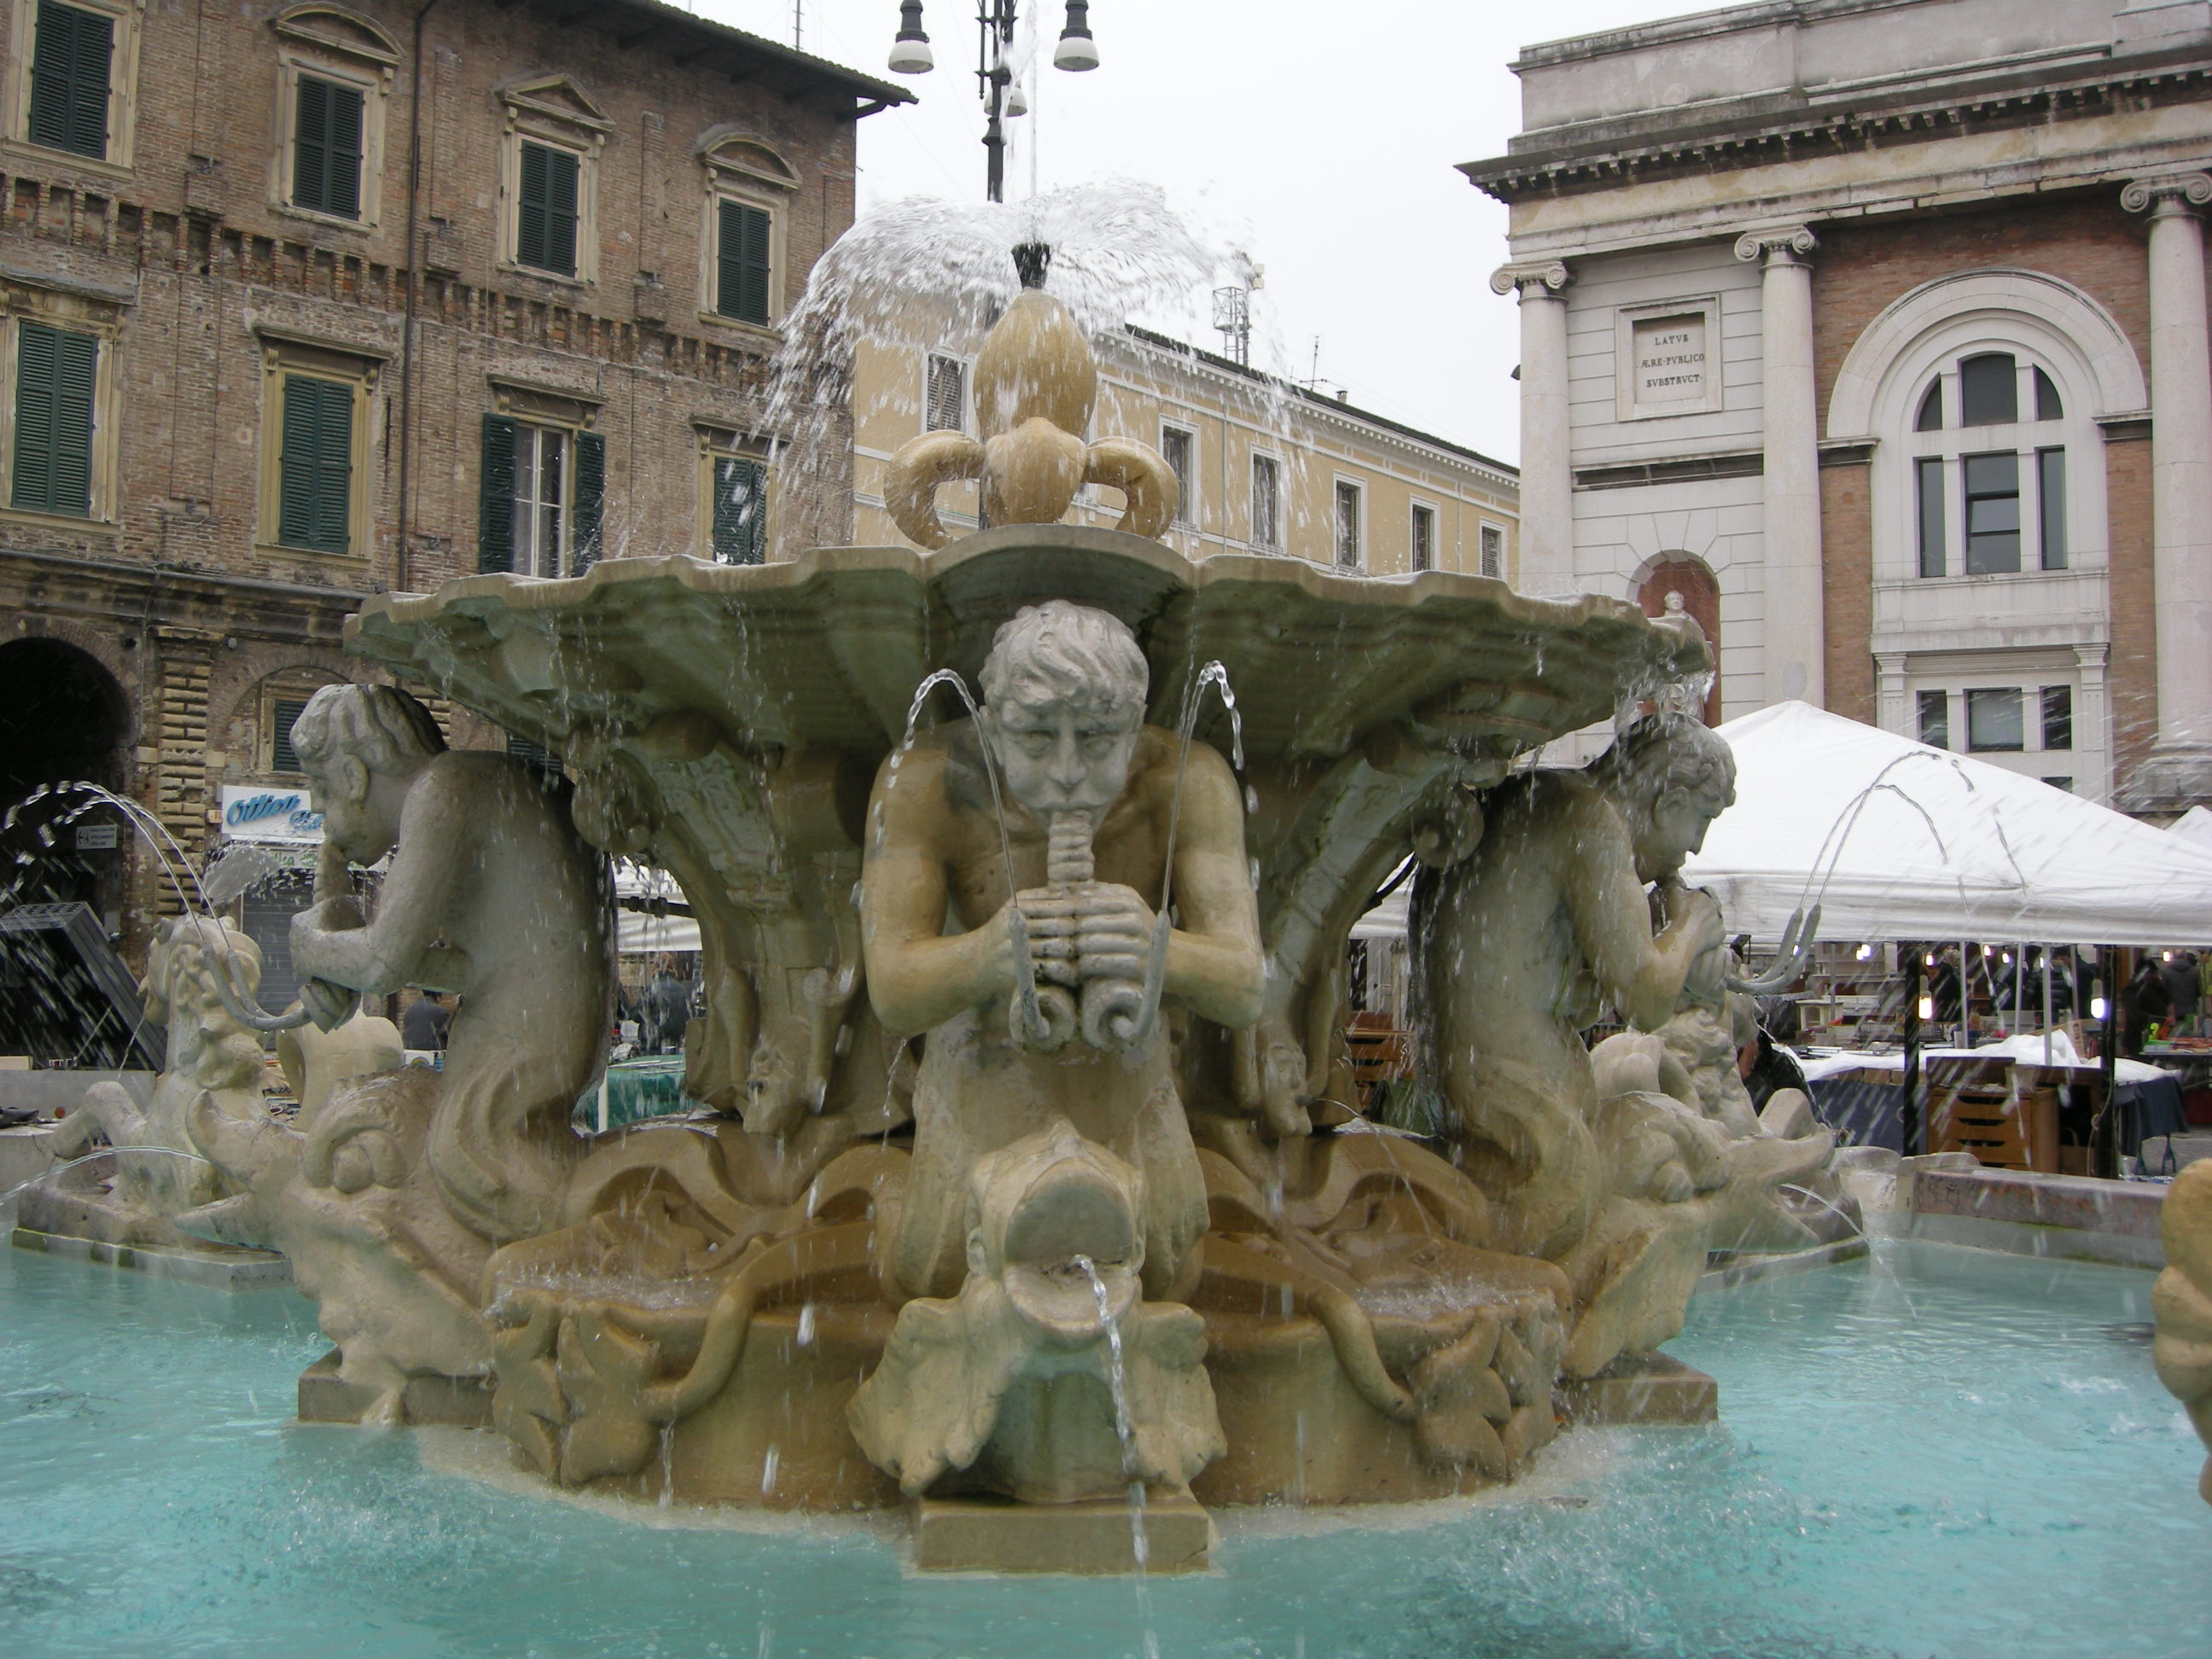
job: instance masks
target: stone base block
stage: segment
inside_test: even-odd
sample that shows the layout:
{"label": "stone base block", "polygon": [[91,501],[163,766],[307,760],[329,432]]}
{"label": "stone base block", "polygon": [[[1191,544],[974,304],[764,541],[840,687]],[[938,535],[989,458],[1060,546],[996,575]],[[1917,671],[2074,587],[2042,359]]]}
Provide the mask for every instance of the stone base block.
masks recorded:
{"label": "stone base block", "polygon": [[291,1265],[283,1255],[272,1252],[218,1247],[200,1250],[186,1248],[133,1246],[19,1227],[11,1233],[14,1246],[56,1255],[133,1269],[153,1275],[231,1291],[289,1285],[293,1281]]}
{"label": "stone base block", "polygon": [[[423,1376],[409,1380],[401,1399],[407,1423],[475,1428],[489,1426],[493,1384],[489,1378]],[[298,1419],[304,1422],[358,1424],[374,1404],[377,1397],[373,1389],[345,1381],[339,1374],[341,1354],[334,1348],[301,1373],[298,1384]]]}
{"label": "stone base block", "polygon": [[1563,1379],[1558,1386],[1558,1402],[1564,1415],[1577,1426],[1683,1425],[1712,1423],[1717,1419],[1717,1384],[1714,1378],[1661,1352],[1643,1356],[1625,1356],[1597,1376],[1578,1380]]}
{"label": "stone base block", "polygon": [[1854,1237],[1796,1252],[1766,1254],[1715,1255],[1709,1257],[1707,1270],[1701,1275],[1692,1295],[1705,1295],[1754,1280],[1812,1271],[1868,1256],[1871,1248],[1865,1237]]}
{"label": "stone base block", "polygon": [[[920,1571],[1013,1573],[1126,1574],[1135,1571],[1135,1534],[1130,1506],[1120,1500],[1052,1505],[1024,1504],[1003,1498],[922,1499],[913,1506],[914,1564]],[[1204,1571],[1213,1537],[1209,1512],[1188,1496],[1151,1498],[1142,1515],[1149,1574]]]}

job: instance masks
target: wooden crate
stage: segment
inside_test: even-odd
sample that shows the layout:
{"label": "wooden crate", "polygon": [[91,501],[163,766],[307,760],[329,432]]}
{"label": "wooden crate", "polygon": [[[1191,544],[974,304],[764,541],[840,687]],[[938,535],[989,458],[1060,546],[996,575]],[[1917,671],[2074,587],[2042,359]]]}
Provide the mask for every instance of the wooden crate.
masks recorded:
{"label": "wooden crate", "polygon": [[1929,1095],[1931,1146],[1938,1152],[1966,1151],[1990,1167],[2057,1173],[2058,1170],[2058,1090],[2041,1085],[2036,1072],[2001,1060],[1959,1060],[1930,1062]]}

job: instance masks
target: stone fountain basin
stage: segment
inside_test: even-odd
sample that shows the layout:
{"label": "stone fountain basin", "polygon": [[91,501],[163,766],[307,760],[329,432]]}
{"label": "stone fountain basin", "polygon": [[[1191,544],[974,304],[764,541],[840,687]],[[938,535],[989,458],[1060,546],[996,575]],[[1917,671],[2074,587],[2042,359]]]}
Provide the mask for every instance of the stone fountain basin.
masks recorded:
{"label": "stone fountain basin", "polygon": [[[1112,611],[1133,626],[1152,663],[1151,719],[1172,726],[1191,677],[1211,659],[1228,665],[1252,758],[1335,757],[1374,728],[1407,720],[1462,751],[1500,759],[1613,714],[1617,697],[1709,666],[1702,640],[1653,623],[1625,600],[1529,599],[1498,580],[1443,571],[1382,579],[1337,573],[1285,557],[1224,553],[1194,562],[1163,544],[1116,532],[1066,526],[1009,526],[970,536],[934,553],[899,547],[821,548],[788,562],[734,568],[682,557],[603,561],[580,577],[555,580],[500,574],[455,579],[429,596],[378,595],[346,624],[349,648],[551,748],[582,718],[642,722],[681,708],[704,712],[744,746],[884,753],[899,738],[917,682],[946,665],[974,681],[995,629],[1023,605],[1056,596]],[[1225,725],[1212,712],[1203,730],[1225,737]]]}

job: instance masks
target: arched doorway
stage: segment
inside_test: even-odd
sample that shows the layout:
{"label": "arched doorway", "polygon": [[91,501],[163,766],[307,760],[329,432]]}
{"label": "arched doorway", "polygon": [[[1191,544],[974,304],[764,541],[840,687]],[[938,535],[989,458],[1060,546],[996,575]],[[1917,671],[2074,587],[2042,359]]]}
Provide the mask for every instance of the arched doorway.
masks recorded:
{"label": "arched doorway", "polygon": [[[124,748],[131,730],[129,700],[113,676],[91,654],[60,641],[33,637],[0,645],[0,816],[43,785],[87,781],[120,792],[124,781]],[[82,802],[82,796],[49,797],[20,811],[13,826],[0,832],[0,890],[22,903],[82,902],[104,913],[119,907],[131,832],[112,809],[87,814],[70,827],[55,822]]]}
{"label": "arched doorway", "polygon": [[1686,554],[1662,561],[1649,571],[1638,591],[1638,601],[1645,615],[1655,617],[1666,613],[1669,594],[1680,594],[1682,607],[1702,630],[1713,655],[1717,672],[1705,702],[1704,718],[1708,726],[1720,723],[1722,702],[1717,668],[1721,645],[1719,592],[1716,576],[1703,562]]}

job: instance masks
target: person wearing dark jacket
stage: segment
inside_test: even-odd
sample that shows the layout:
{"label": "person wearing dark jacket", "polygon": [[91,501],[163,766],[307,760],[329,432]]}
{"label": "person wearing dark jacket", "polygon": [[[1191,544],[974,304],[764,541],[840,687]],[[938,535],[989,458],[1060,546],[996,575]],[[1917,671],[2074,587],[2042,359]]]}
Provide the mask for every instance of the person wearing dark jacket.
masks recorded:
{"label": "person wearing dark jacket", "polygon": [[453,1014],[445,1004],[442,994],[425,991],[402,1015],[402,1037],[404,1047],[410,1050],[443,1050],[446,1047]]}
{"label": "person wearing dark jacket", "polygon": [[2136,975],[2121,994],[2122,1053],[2139,1058],[2152,1023],[2170,1018],[2172,1004],[2157,958],[2147,956],[2140,963]]}

